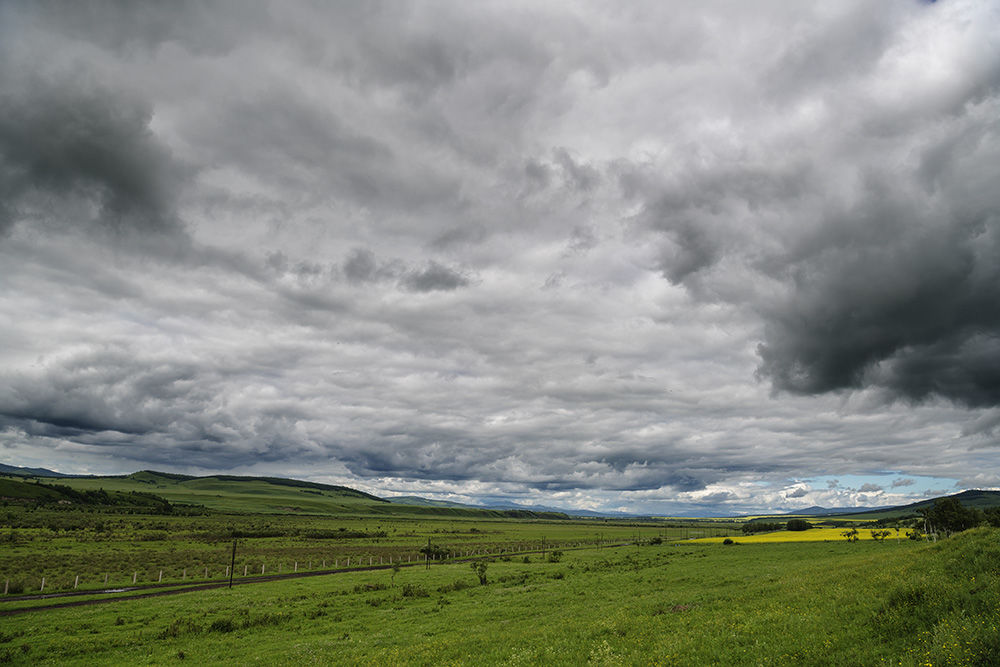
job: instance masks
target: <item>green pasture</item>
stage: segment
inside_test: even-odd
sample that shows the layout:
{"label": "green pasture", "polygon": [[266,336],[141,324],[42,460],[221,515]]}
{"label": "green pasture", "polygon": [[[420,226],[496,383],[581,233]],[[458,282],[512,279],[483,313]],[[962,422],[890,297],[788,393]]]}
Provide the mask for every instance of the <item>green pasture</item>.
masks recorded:
{"label": "green pasture", "polygon": [[487,584],[482,586],[467,562],[333,575],[69,609],[28,613],[4,618],[0,632],[0,659],[19,664],[266,664],[473,665],[701,665],[705,664],[788,665],[940,665],[991,664],[1000,651],[1000,530],[977,529],[934,544],[906,541],[898,546],[875,542],[736,545],[662,544],[565,551],[553,562],[540,556],[495,558],[487,564]]}
{"label": "green pasture", "polygon": [[704,536],[737,534],[732,526],[577,520],[522,520],[490,518],[388,516],[246,515],[242,514],[168,515],[111,514],[90,508],[42,507],[14,503],[0,509],[0,584],[25,593],[37,592],[44,576],[46,592],[161,582],[165,583],[224,578],[230,564],[233,539],[237,539],[236,575],[272,574],[327,569],[350,565],[411,562],[422,559],[421,550],[430,545],[442,556],[454,558],[485,553],[508,553],[649,540],[672,541]]}

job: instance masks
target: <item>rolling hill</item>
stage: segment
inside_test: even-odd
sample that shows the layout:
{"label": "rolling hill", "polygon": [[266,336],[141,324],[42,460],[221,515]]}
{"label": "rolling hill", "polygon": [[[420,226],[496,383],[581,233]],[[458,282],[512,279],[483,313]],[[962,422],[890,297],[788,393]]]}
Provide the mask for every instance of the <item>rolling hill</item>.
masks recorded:
{"label": "rolling hill", "polygon": [[444,504],[429,500],[422,504],[406,504],[396,503],[352,488],[284,478],[217,475],[199,477],[145,470],[128,475],[116,476],[59,477],[18,474],[0,478],[7,492],[0,492],[0,496],[45,502],[59,501],[81,502],[70,497],[41,491],[41,485],[28,483],[33,480],[50,487],[61,487],[82,493],[135,494],[154,496],[174,504],[199,505],[214,511],[245,514],[295,514],[361,516],[425,516],[487,518],[512,518],[558,520],[569,518],[565,513],[519,509],[494,509]]}

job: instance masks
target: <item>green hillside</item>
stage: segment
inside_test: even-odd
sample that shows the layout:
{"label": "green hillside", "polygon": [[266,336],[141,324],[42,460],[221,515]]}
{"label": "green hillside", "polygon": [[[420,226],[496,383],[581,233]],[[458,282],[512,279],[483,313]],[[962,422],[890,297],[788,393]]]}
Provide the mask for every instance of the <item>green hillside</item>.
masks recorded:
{"label": "green hillside", "polygon": [[0,498],[6,501],[25,502],[43,504],[61,504],[91,506],[114,507],[121,510],[160,514],[173,512],[173,508],[167,500],[160,496],[143,491],[130,490],[80,489],[57,483],[59,478],[44,478],[44,482],[35,481],[29,483],[21,479],[0,477]]}
{"label": "green hillside", "polygon": [[374,496],[350,488],[292,480],[228,476],[195,477],[147,470],[124,476],[45,478],[43,483],[64,485],[81,491],[140,492],[155,494],[173,503],[201,505],[208,509],[225,512],[270,514],[285,513],[318,514],[367,513],[370,507],[389,504]]}
{"label": "green hillside", "polygon": [[[566,515],[556,512],[539,512],[523,510],[493,510],[459,506],[417,505],[399,504],[347,487],[283,478],[218,475],[199,477],[145,470],[123,476],[83,477],[46,477],[35,480],[48,485],[56,485],[83,492],[105,492],[115,494],[152,494],[173,504],[198,505],[214,511],[247,514],[294,514],[360,516],[396,516],[474,518],[567,519]],[[24,482],[32,477],[0,477],[10,485],[11,493],[0,493],[0,496],[42,500],[36,484]],[[44,495],[49,500],[79,501],[69,497]]]}

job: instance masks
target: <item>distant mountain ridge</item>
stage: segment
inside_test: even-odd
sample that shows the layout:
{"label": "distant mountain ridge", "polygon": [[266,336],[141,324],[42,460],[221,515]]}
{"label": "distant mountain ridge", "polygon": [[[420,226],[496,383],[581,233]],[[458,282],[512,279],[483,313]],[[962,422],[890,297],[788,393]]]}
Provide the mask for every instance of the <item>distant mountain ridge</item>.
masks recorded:
{"label": "distant mountain ridge", "polygon": [[571,509],[540,505],[528,505],[511,502],[498,502],[482,504],[481,505],[451,501],[429,499],[417,496],[394,496],[387,499],[393,503],[415,506],[507,511],[518,511],[542,513],[558,513],[578,517],[611,518],[636,518],[644,515],[617,512],[603,512],[587,510]]}
{"label": "distant mountain ridge", "polygon": [[826,508],[819,506],[813,506],[803,509],[794,509],[784,512],[790,515],[805,515],[816,516],[842,514],[849,514],[863,512],[893,509],[898,506],[857,507]]}
{"label": "distant mountain ridge", "polygon": [[4,474],[24,476],[53,477],[77,477],[80,475],[69,475],[42,468],[32,468],[17,466],[13,466],[0,463],[0,474]]}

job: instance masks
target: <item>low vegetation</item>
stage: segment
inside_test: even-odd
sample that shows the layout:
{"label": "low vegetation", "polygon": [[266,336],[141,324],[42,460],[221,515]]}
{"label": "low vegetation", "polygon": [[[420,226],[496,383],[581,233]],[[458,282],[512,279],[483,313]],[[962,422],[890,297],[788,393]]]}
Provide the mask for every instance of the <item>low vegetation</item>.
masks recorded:
{"label": "low vegetation", "polygon": [[[173,509],[165,513],[150,505],[90,501],[101,488],[69,488],[80,496],[28,482],[38,499],[8,499],[0,511],[0,580],[9,590],[0,600],[0,614],[64,600],[24,600],[46,577],[46,592],[91,589],[75,601],[130,595],[95,591],[108,585],[163,583],[165,590],[203,579],[223,581],[236,540],[236,586],[142,599],[117,599],[97,605],[23,612],[6,617],[0,627],[0,662],[27,664],[249,663],[290,664],[728,664],[987,665],[1000,653],[1000,532],[991,527],[988,507],[972,513],[977,527],[967,528],[968,508],[932,503],[922,513],[890,526],[814,519],[758,520],[749,532],[730,522],[577,520],[450,513],[453,508],[428,507],[385,514],[385,504],[360,496],[345,497],[350,509],[338,513],[256,512],[263,500],[239,504],[255,488],[278,496],[328,494],[322,502],[335,502],[338,490],[221,479],[210,484],[220,506],[243,507],[241,512],[182,506],[179,497],[163,498]],[[240,583],[261,570],[286,574],[337,569],[335,573],[260,583]],[[109,499],[129,497],[133,489],[104,489]],[[139,474],[154,490],[162,478]],[[179,476],[162,483],[190,484],[192,479]]]}
{"label": "low vegetation", "polygon": [[776,543],[727,548],[713,544],[624,547],[563,552],[561,561],[496,559],[488,563],[488,582],[462,564],[401,569],[394,577],[390,571],[352,573],[13,616],[4,620],[0,657],[8,661],[36,664],[106,664],[171,663],[182,657],[196,663],[267,661],[271,664],[627,664],[988,664],[1000,651],[1000,530],[976,529],[933,544],[903,541],[898,549],[877,543]]}

